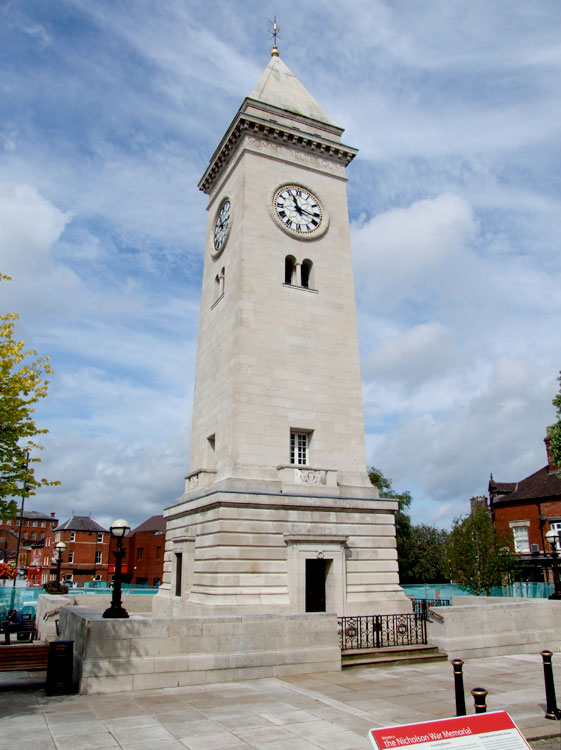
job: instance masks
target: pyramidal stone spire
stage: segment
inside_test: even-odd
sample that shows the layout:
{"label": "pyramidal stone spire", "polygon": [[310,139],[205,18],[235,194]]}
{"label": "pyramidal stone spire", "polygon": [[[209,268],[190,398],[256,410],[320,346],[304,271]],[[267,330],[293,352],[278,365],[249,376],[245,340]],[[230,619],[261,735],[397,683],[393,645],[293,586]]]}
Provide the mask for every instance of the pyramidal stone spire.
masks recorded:
{"label": "pyramidal stone spire", "polygon": [[326,112],[301,83],[279,56],[273,55],[270,61],[252,92],[249,98],[322,122],[332,125],[335,124]]}

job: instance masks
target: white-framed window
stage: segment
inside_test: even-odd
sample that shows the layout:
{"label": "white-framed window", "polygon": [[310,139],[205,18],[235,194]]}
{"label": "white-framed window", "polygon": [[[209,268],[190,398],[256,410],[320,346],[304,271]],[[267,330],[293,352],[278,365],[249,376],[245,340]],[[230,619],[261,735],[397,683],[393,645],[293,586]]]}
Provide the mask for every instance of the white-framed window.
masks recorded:
{"label": "white-framed window", "polygon": [[73,574],[65,574],[64,579],[64,580],[68,582],[72,582],[73,580]]}
{"label": "white-framed window", "polygon": [[296,465],[307,465],[309,457],[309,434],[310,433],[292,430],[290,434],[290,463]]}
{"label": "white-framed window", "polygon": [[514,551],[517,553],[526,553],[530,551],[529,538],[529,522],[510,522],[510,526],[512,531],[514,544]]}
{"label": "white-framed window", "polygon": [[75,532],[70,532],[70,542],[74,542],[75,540],[76,535]]}
{"label": "white-framed window", "polygon": [[70,550],[68,554],[68,561],[69,563],[73,563],[74,561],[74,551]]}
{"label": "white-framed window", "polygon": [[95,560],[96,564],[101,564],[102,562],[102,552],[100,551],[96,551],[96,555]]}
{"label": "white-framed window", "polygon": [[97,535],[97,542],[99,543],[103,543],[103,536],[104,538],[103,532],[98,532]]}

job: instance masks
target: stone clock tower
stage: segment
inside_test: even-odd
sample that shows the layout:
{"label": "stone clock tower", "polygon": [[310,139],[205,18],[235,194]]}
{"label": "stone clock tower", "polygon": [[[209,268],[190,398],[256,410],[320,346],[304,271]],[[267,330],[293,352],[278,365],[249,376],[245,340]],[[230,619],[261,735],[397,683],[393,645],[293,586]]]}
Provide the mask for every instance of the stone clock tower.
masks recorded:
{"label": "stone clock tower", "polygon": [[213,155],[199,186],[209,197],[192,428],[190,468],[183,497],[166,509],[167,531],[164,582],[155,600],[155,614],[179,615],[331,612],[344,615],[411,611],[398,583],[394,521],[395,501],[380,499],[366,473],[362,400],[346,189],[345,169],[357,152],[341,142],[342,132],[277,55],[275,47],[270,62],[250,96],[246,98]]}

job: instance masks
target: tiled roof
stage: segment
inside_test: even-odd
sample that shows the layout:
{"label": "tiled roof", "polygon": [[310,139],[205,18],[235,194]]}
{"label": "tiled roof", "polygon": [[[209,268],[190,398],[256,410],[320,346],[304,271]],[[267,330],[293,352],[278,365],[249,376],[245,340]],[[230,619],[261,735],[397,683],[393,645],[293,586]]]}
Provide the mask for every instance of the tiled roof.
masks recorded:
{"label": "tiled roof", "polygon": [[88,516],[72,516],[72,517],[55,528],[55,532],[66,530],[79,531],[106,532],[109,531]]}
{"label": "tiled roof", "polygon": [[[39,520],[43,520],[56,521],[57,519],[47,514],[41,512],[35,511],[30,511],[24,510],[23,514],[23,518],[26,519]],[[16,519],[20,517],[19,511],[16,515]]]}
{"label": "tiled roof", "polygon": [[156,515],[151,517],[145,521],[131,532],[133,534],[140,532],[154,531],[155,532],[165,533],[166,529],[166,523],[163,515]]}
{"label": "tiled roof", "polygon": [[541,498],[561,497],[561,474],[558,472],[554,473],[549,471],[548,466],[544,466],[533,474],[514,484],[493,482],[496,487],[507,486],[513,486],[515,489],[503,497],[498,497],[493,500],[494,505],[511,502]]}
{"label": "tiled roof", "polygon": [[512,483],[506,482],[497,482],[491,478],[489,485],[489,491],[492,492],[493,491],[497,494],[509,494],[516,490],[517,484],[516,482]]}

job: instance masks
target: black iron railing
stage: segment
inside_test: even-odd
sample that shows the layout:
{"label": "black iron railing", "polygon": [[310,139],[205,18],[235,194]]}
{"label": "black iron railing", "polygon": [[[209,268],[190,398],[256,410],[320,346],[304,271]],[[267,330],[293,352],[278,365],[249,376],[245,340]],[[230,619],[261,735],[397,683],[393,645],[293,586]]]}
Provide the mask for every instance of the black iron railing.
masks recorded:
{"label": "black iron railing", "polygon": [[344,617],[338,618],[339,632],[339,643],[342,651],[412,645],[427,644],[427,629],[426,618],[413,613],[408,614],[396,614]]}
{"label": "black iron railing", "polygon": [[420,616],[427,618],[429,608],[435,606],[451,606],[451,600],[447,599],[413,599],[413,609],[414,613]]}

